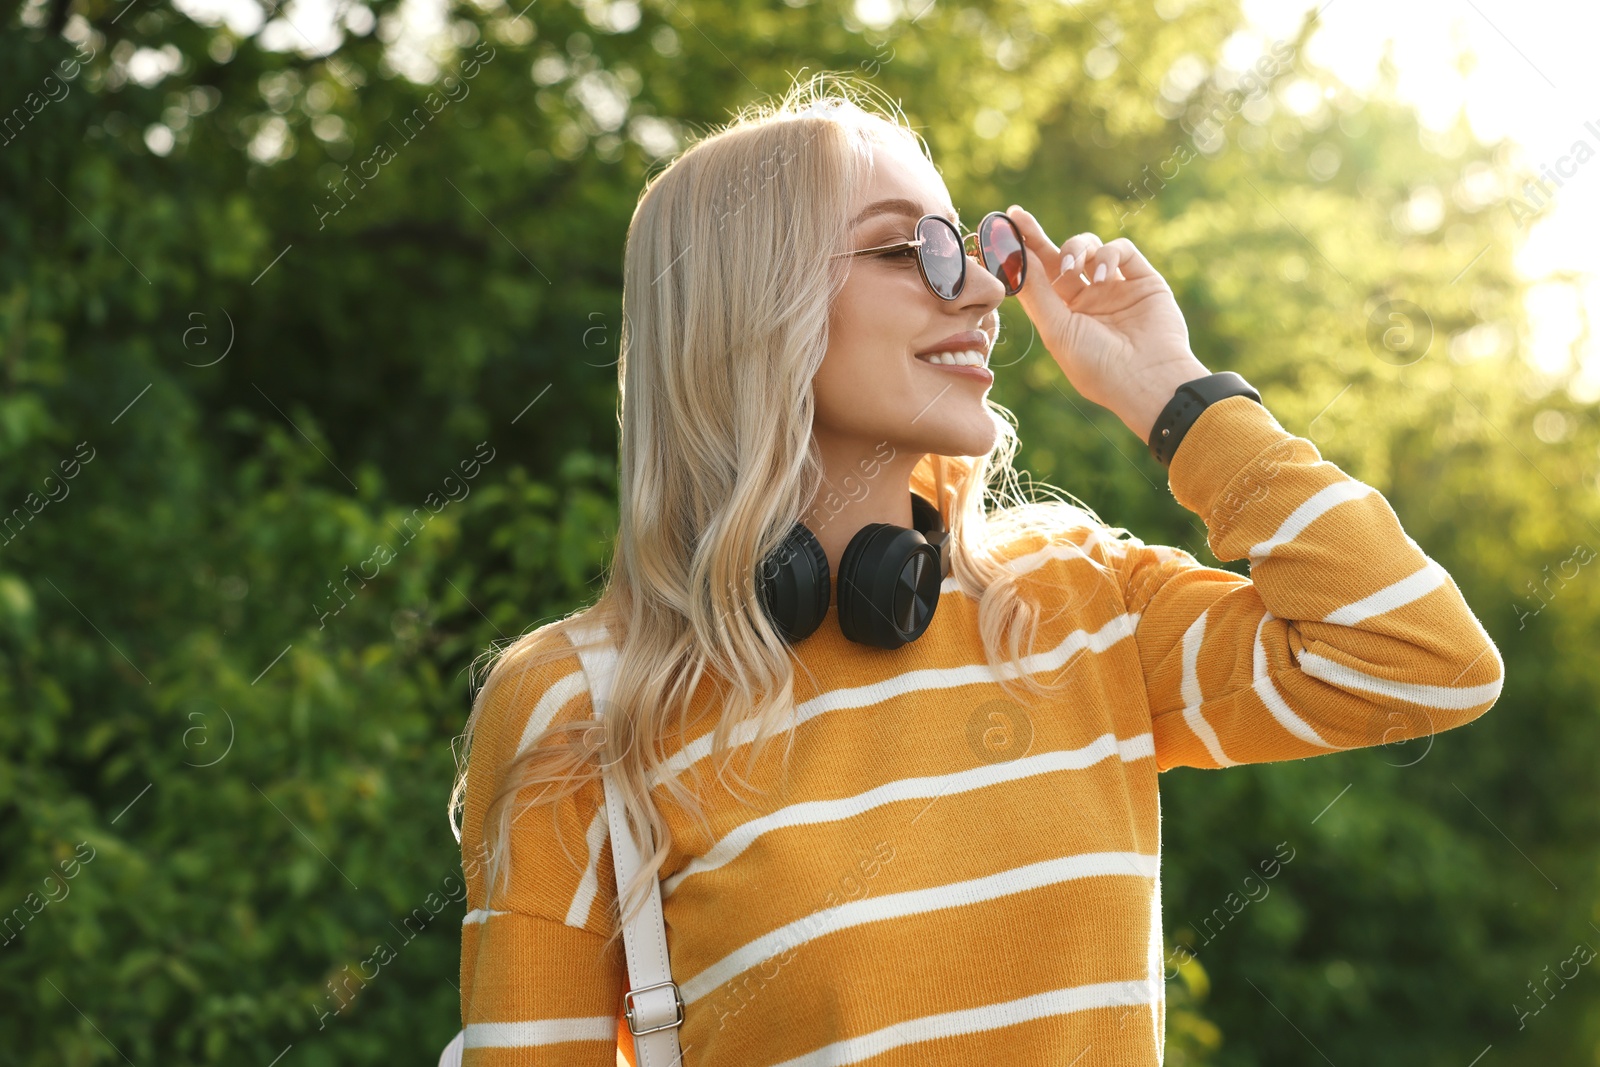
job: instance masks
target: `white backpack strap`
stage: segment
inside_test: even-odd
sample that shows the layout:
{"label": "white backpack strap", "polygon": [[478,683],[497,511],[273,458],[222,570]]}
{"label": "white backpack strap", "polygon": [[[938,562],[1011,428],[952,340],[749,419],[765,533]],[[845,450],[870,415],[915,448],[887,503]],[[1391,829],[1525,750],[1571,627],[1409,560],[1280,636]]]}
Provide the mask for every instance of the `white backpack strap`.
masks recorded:
{"label": "white backpack strap", "polygon": [[[625,1000],[625,1018],[633,1036],[638,1067],[677,1067],[681,1056],[677,1030],[684,1018],[684,1006],[680,991],[671,976],[659,880],[652,878],[648,901],[622,929],[630,985]],[[642,854],[629,826],[620,788],[609,773],[603,775],[608,822],[619,900],[622,888],[642,865]],[[588,683],[594,714],[604,715],[617,655],[615,646],[577,649]],[[606,641],[609,635],[602,623],[595,621],[578,623],[572,633],[572,642]],[[653,837],[648,825],[640,828],[647,844],[653,851]]]}

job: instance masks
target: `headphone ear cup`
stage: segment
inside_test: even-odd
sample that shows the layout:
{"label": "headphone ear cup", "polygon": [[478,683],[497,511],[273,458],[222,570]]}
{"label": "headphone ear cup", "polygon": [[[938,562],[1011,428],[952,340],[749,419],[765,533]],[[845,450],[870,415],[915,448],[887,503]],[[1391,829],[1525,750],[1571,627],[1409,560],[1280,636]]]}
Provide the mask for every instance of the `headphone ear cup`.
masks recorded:
{"label": "headphone ear cup", "polygon": [[764,560],[758,572],[760,599],[768,618],[786,641],[792,644],[807,637],[817,630],[826,616],[830,599],[830,570],[825,551],[813,533],[801,523],[796,522],[786,537]]}
{"label": "headphone ear cup", "polygon": [[943,578],[941,552],[918,531],[884,523],[868,525],[856,534],[841,557],[837,608],[841,630],[848,640],[893,650],[919,638],[932,620],[939,598]]}

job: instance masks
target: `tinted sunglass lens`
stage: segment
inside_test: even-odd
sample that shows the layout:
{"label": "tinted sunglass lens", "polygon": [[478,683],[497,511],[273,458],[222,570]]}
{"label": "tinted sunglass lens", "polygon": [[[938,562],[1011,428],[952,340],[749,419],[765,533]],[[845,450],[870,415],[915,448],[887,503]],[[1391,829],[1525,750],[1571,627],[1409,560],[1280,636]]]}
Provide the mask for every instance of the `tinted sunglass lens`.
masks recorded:
{"label": "tinted sunglass lens", "polygon": [[919,248],[921,262],[928,283],[942,299],[954,299],[959,293],[963,284],[966,259],[959,234],[949,223],[936,218],[924,218],[919,225],[917,235],[923,242]]}
{"label": "tinted sunglass lens", "polygon": [[1001,280],[1005,286],[1007,295],[1015,295],[1022,287],[1025,275],[1026,259],[1020,233],[1012,220],[1003,214],[995,213],[985,219],[980,231],[979,240],[983,260],[988,271]]}

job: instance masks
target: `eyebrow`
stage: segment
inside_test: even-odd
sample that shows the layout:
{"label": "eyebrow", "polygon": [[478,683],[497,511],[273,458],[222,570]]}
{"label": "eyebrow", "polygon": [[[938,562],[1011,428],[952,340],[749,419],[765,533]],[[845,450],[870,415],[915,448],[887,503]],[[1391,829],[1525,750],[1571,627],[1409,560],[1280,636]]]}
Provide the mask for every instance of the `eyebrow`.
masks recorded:
{"label": "eyebrow", "polygon": [[[896,214],[915,219],[926,213],[916,202],[905,198],[890,198],[877,201],[867,206],[850,224],[851,230],[869,218],[884,214]],[[958,230],[961,228],[959,213],[952,208],[943,215],[956,225]]]}

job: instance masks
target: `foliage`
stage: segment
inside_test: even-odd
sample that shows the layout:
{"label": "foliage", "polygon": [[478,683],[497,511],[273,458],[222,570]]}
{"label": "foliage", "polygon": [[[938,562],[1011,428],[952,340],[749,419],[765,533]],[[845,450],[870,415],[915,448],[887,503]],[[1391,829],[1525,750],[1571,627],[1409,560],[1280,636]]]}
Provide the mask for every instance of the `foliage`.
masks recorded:
{"label": "foliage", "polygon": [[[1552,571],[1595,537],[1595,422],[1586,406],[1525,367],[1505,154],[1465,133],[1430,134],[1384,96],[1361,100],[1302,60],[1303,32],[1260,93],[1230,96],[1215,64],[1242,17],[1231,2],[929,4],[869,26],[866,6],[816,2],[463,4],[445,9],[443,44],[424,55],[397,2],[341,7],[338,47],[317,55],[287,9],[237,29],[187,4],[0,3],[0,182],[0,506],[0,694],[0,905],[25,909],[0,953],[0,1042],[24,1063],[192,1062],[379,1063],[436,1051],[456,1029],[459,901],[441,900],[460,859],[443,813],[475,655],[585,601],[603,567],[615,517],[615,373],[622,241],[640,186],[672,147],[807,69],[855,70],[904,102],[964,212],[1027,205],[1058,240],[1081,230],[1132,237],[1178,292],[1201,361],[1248,376],[1284,424],[1390,498],[1409,533],[1449,570],[1500,645],[1509,674],[1497,709],[1460,735],[1295,763],[1164,775],[1166,941],[1197,953],[1170,983],[1168,1062],[1235,1066],[1305,1061],[1464,1065],[1492,1044],[1496,1064],[1590,1063],[1600,1040],[1593,978],[1581,974],[1520,1030],[1514,1007],[1595,928],[1595,659],[1585,655],[1600,607],[1592,572],[1551,587]],[[1026,467],[1151,541],[1182,545],[1210,563],[1200,522],[1173,502],[1159,468],[1113,417],[1076,396],[1010,305],[995,396],[1019,415]],[[1282,841],[1296,851],[1267,896],[1208,939],[1202,921]],[[69,892],[33,913],[24,902],[46,882]]]}

